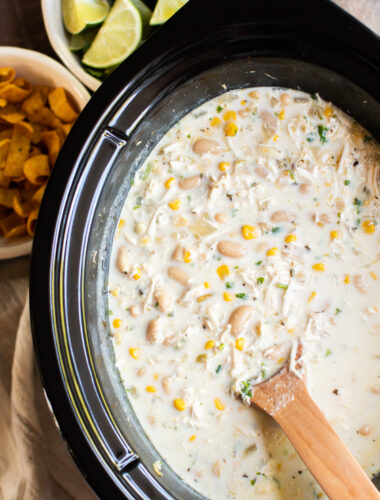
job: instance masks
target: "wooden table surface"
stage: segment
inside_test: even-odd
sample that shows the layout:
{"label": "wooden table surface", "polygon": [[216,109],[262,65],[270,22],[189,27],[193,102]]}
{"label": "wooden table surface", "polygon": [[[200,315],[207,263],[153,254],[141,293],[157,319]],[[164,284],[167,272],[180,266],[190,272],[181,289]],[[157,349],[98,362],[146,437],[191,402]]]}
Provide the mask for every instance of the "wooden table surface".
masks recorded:
{"label": "wooden table surface", "polygon": [[[11,45],[23,47],[43,52],[54,57],[54,52],[50,45],[44,29],[39,0],[0,0],[0,45]],[[366,24],[373,30],[380,34],[380,0],[335,0],[335,2],[347,10],[356,17]]]}

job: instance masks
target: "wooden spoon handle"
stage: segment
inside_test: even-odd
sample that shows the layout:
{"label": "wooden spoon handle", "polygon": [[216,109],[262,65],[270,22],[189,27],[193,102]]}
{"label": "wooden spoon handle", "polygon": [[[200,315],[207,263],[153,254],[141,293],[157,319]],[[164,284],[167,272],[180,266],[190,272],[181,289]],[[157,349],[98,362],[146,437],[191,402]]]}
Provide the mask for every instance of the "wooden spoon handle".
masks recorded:
{"label": "wooden spoon handle", "polygon": [[310,397],[304,384],[301,383],[297,392],[297,396],[273,416],[280,425],[310,471],[331,500],[380,500],[380,495],[376,488],[367,476],[359,464],[333,429],[321,411]]}

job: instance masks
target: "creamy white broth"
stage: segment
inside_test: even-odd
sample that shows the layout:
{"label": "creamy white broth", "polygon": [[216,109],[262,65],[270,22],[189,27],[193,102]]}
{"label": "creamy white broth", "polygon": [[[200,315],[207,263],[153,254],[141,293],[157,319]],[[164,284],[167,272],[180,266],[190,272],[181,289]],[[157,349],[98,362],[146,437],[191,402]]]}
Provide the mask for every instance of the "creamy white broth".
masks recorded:
{"label": "creamy white broth", "polygon": [[[137,416],[156,449],[173,470],[204,496],[213,499],[250,498],[253,494],[265,499],[309,499],[325,497],[277,425],[260,411],[243,405],[236,392],[248,400],[253,384],[273,374],[288,358],[302,339],[309,392],[370,476],[380,469],[380,314],[378,308],[380,274],[378,221],[380,212],[378,197],[379,146],[368,133],[338,109],[320,98],[297,91],[272,88],[232,90],[190,112],[165,135],[138,171],[122,212],[113,245],[109,277],[109,312],[117,366]],[[156,473],[160,475],[160,464],[155,464]]]}

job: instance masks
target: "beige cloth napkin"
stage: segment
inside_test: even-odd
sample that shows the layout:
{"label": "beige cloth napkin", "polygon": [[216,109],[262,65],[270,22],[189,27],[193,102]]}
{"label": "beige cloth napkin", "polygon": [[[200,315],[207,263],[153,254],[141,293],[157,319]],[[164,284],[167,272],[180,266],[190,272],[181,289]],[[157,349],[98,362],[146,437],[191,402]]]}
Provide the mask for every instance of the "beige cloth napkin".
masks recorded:
{"label": "beige cloth napkin", "polygon": [[[0,500],[94,500],[96,497],[82,476],[71,457],[50,413],[41,385],[35,360],[30,329],[28,300],[24,307],[19,324],[15,340],[11,338],[11,333],[15,326],[22,304],[21,300],[25,297],[25,286],[16,287],[13,280],[11,286],[1,286],[0,291],[0,311],[2,312],[0,326],[0,492]],[[22,289],[23,297],[19,295],[14,293],[17,288]]]}

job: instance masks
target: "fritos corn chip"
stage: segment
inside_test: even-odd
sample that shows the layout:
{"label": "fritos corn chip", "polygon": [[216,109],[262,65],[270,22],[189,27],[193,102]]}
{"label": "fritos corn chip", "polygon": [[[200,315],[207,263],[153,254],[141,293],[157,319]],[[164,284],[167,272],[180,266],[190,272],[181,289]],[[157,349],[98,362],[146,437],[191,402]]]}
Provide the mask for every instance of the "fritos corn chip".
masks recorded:
{"label": "fritos corn chip", "polygon": [[13,130],[10,147],[6,162],[4,174],[12,179],[18,181],[24,179],[23,168],[24,164],[29,155],[29,152],[33,130],[32,126],[26,122],[21,122],[16,124]]}
{"label": "fritos corn chip", "polygon": [[37,185],[41,185],[46,179],[50,173],[49,160],[47,155],[42,154],[33,156],[27,160],[24,164],[24,174],[27,180],[31,183]]}
{"label": "fritos corn chip", "polygon": [[70,122],[75,121],[78,116],[78,114],[69,100],[66,92],[64,88],[56,88],[51,91],[48,96],[48,99],[51,110],[64,122]]}
{"label": "fritos corn chip", "polygon": [[53,88],[43,85],[33,85],[27,80],[21,77],[17,77],[14,69],[10,67],[0,67],[0,237],[14,238],[26,235],[33,236],[39,209],[49,176],[56,160],[60,149],[78,115],[76,107],[69,94],[62,88]]}
{"label": "fritos corn chip", "polygon": [[0,87],[4,86],[11,83],[15,78],[16,73],[14,69],[10,67],[0,67]]}

